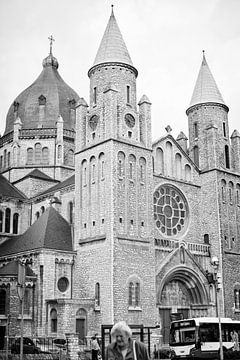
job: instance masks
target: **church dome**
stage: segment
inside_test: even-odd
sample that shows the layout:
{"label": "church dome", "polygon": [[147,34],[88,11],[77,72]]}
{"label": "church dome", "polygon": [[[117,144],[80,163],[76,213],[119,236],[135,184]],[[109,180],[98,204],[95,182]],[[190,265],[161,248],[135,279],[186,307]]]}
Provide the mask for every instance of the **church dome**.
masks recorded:
{"label": "church dome", "polygon": [[51,50],[50,53],[43,61],[43,69],[38,78],[15,99],[8,112],[6,122],[5,135],[12,131],[14,123],[17,117],[21,118],[22,125],[22,129],[33,129],[41,127],[46,128],[55,128],[58,117],[61,115],[63,119],[63,128],[70,130],[75,129],[75,105],[79,98],[78,94],[70,87],[66,84],[59,74],[58,69],[58,60],[53,56]]}

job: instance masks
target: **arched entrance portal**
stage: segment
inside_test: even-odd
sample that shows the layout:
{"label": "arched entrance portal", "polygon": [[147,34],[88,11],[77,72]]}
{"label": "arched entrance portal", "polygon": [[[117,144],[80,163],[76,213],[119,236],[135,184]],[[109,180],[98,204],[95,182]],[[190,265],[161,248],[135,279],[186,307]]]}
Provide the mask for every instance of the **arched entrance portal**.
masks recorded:
{"label": "arched entrance portal", "polygon": [[177,314],[183,318],[205,316],[207,316],[209,300],[209,298],[204,285],[204,277],[202,277],[202,282],[199,275],[194,271],[183,266],[180,266],[167,273],[167,274],[164,278],[160,280],[161,273],[157,277],[157,305],[159,308],[159,313],[161,321],[161,330],[163,338],[162,339],[164,344],[167,344],[169,340],[169,331],[171,318]]}

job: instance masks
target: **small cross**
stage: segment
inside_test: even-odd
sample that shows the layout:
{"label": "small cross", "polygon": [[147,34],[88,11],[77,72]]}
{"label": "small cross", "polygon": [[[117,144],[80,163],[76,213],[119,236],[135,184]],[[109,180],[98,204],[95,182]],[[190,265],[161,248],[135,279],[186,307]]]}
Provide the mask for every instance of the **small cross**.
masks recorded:
{"label": "small cross", "polygon": [[54,40],[55,42],[55,40],[52,35],[49,37],[48,38],[50,41],[50,54],[52,54],[52,45]]}

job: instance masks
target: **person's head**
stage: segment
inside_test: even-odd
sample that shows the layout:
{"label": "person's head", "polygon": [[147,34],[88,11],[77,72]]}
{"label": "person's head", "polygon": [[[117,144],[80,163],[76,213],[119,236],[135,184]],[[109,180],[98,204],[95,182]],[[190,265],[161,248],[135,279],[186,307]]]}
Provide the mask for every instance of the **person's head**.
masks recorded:
{"label": "person's head", "polygon": [[111,335],[115,340],[119,348],[123,349],[127,347],[128,345],[129,339],[131,338],[132,334],[132,332],[130,328],[126,323],[125,321],[120,321],[114,325],[111,331]]}

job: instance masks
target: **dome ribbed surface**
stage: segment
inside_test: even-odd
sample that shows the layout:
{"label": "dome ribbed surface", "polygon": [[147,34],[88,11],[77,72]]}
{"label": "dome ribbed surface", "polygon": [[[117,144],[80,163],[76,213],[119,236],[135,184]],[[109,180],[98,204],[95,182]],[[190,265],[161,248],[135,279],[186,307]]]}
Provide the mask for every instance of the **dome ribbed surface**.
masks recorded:
{"label": "dome ribbed surface", "polygon": [[[48,57],[43,60],[43,70],[35,82],[22,92],[15,100],[8,112],[6,122],[5,135],[13,130],[13,125],[16,118],[16,114],[14,111],[17,105],[17,115],[21,120],[23,129],[33,129],[39,127],[40,111],[41,113],[41,127],[46,128],[55,128],[58,117],[60,114],[62,116],[64,123],[64,128],[71,130],[75,128],[75,124],[71,115],[71,108],[73,105],[69,103],[73,100],[77,102],[79,98],[78,94],[70,87],[66,84],[57,71],[58,65],[57,59],[50,54]],[[41,111],[39,104],[43,104]]]}
{"label": "dome ribbed surface", "polygon": [[118,62],[127,64],[133,66],[130,56],[125,43],[122,36],[116,20],[113,11],[112,12],[105,31],[99,47],[93,66],[103,63],[110,62]]}
{"label": "dome ribbed surface", "polygon": [[203,59],[195,86],[189,107],[198,104],[211,102],[223,104],[225,105],[224,101],[211,72],[207,63],[205,56],[203,54]]}

